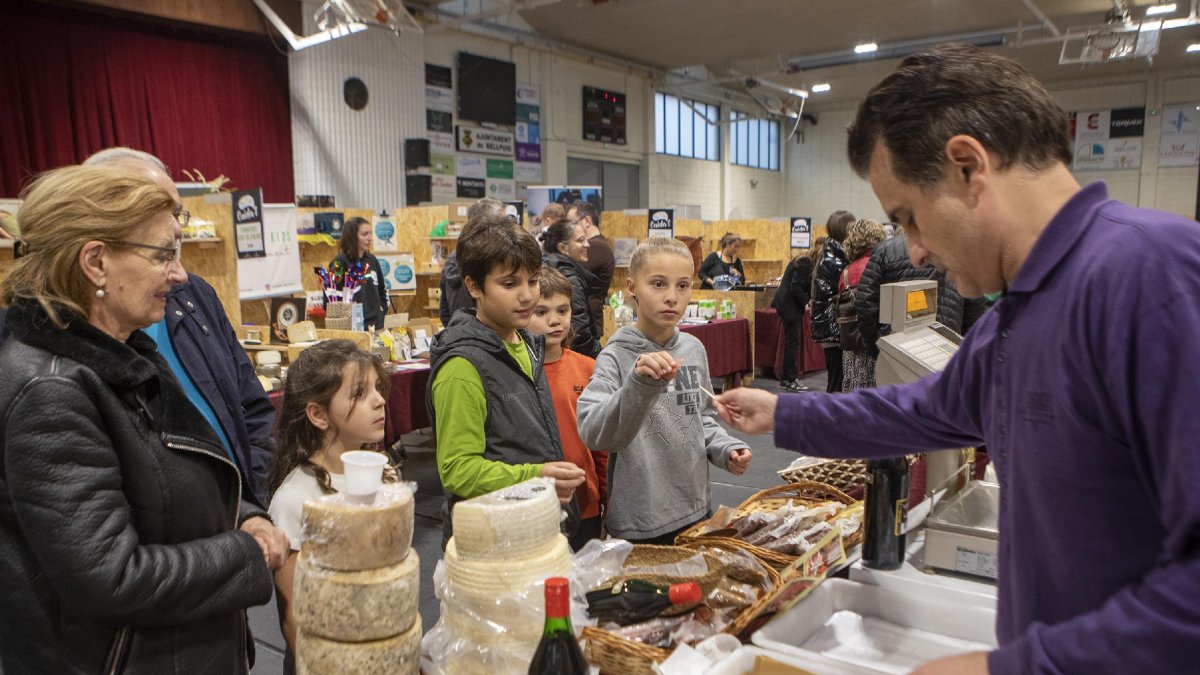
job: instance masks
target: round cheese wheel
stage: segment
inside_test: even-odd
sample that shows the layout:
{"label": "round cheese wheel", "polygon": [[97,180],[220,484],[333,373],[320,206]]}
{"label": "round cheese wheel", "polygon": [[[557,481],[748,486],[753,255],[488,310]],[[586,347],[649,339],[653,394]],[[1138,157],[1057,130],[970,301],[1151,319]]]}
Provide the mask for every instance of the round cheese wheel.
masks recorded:
{"label": "round cheese wheel", "polygon": [[571,568],[571,555],[567,538],[557,533],[548,545],[538,551],[522,556],[500,557],[485,560],[461,558],[458,553],[459,536],[455,535],[448,542],[444,557],[447,584],[451,585],[451,591],[470,598],[493,598],[528,592],[530,586],[550,577],[569,575]]}
{"label": "round cheese wheel", "polygon": [[498,555],[508,559],[518,559],[544,549],[560,534],[561,510],[552,480],[536,478],[455,504],[452,518],[455,538],[458,542],[458,554],[464,559],[483,559],[494,560]]}
{"label": "round cheese wheel", "polygon": [[303,507],[301,552],[308,555],[313,564],[332,570],[359,571],[394,565],[404,560],[410,549],[414,519],[412,489],[405,484],[389,484],[381,487],[372,503],[364,504],[349,501],[341,494],[328,495],[306,502]]}
{"label": "round cheese wheel", "polygon": [[297,675],[415,675],[419,674],[422,627],[419,617],[411,628],[400,635],[376,641],[352,643],[340,642],[324,639],[302,630],[298,632],[296,654]]}
{"label": "round cheese wheel", "polygon": [[358,572],[345,572],[327,569],[314,565],[310,557],[302,553],[296,563],[292,609],[298,625],[306,632],[322,638],[344,642],[357,642],[377,640],[402,633],[410,628],[418,615],[419,593],[419,556],[413,549],[403,561],[395,565]]}

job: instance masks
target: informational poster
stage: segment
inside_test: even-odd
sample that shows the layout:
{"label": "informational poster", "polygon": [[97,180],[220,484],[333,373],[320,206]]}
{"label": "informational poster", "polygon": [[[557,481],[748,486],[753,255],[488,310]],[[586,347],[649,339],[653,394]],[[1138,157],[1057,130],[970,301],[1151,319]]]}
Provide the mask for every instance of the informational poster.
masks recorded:
{"label": "informational poster", "polygon": [[811,217],[792,217],[790,228],[790,244],[792,249],[807,249],[811,247]]}
{"label": "informational poster", "polygon": [[296,207],[289,204],[268,204],[263,207],[261,224],[264,241],[264,256],[241,258],[237,261],[237,271],[239,286],[239,299],[244,300],[259,299],[302,292],[300,255],[296,231],[298,222]]}
{"label": "informational poster", "polygon": [[393,218],[389,215],[377,215],[373,216],[372,229],[373,238],[372,245],[372,251],[376,253],[397,251],[396,228]]}
{"label": "informational poster", "polygon": [[324,234],[336,239],[340,239],[342,228],[345,221],[344,212],[320,212],[313,215],[315,232],[318,234]]}
{"label": "informational poster", "polygon": [[263,225],[261,188],[249,190],[239,190],[232,193],[233,219],[237,253],[239,260],[266,256]]}
{"label": "informational poster", "polygon": [[410,253],[400,253],[395,255],[377,256],[381,268],[380,272],[388,291],[416,290],[416,277],[414,269],[414,255]]}
{"label": "informational poster", "polygon": [[661,237],[674,238],[674,209],[659,209],[651,208],[648,212],[648,237]]}
{"label": "informational poster", "polygon": [[540,126],[540,88],[534,85],[518,84],[516,92],[517,113],[516,120],[516,157],[517,161],[541,163]]}
{"label": "informational poster", "polygon": [[1070,114],[1074,140],[1073,171],[1096,171],[1140,168],[1145,121],[1145,107],[1092,111],[1079,111]]}
{"label": "informational poster", "polygon": [[514,153],[514,135],[508,131],[489,129],[467,125],[458,125],[456,128],[457,148],[460,152],[468,152],[512,157]]}
{"label": "informational poster", "polygon": [[1200,163],[1200,103],[1164,105],[1163,112],[1158,166],[1163,167],[1194,167]]}

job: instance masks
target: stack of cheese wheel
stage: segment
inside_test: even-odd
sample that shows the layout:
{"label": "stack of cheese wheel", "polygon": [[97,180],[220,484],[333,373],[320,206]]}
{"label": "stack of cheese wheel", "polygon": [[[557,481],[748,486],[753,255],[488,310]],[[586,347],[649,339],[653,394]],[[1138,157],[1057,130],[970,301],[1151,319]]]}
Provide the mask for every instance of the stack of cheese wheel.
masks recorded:
{"label": "stack of cheese wheel", "polygon": [[453,513],[454,536],[448,541],[444,558],[444,583],[441,589],[442,611],[435,640],[443,645],[453,645],[440,664],[443,673],[526,673],[544,626],[544,595],[541,584],[549,577],[570,575],[571,551],[560,529],[561,509],[551,480],[537,478],[456,504]]}
{"label": "stack of cheese wheel", "polygon": [[297,672],[301,675],[357,674],[362,675],[418,673],[422,628],[418,612],[419,596],[419,557],[410,549],[414,519],[412,490],[406,484],[383,485],[371,503],[359,504],[335,494],[304,503],[301,548],[295,570],[292,610],[298,626],[296,653]]}

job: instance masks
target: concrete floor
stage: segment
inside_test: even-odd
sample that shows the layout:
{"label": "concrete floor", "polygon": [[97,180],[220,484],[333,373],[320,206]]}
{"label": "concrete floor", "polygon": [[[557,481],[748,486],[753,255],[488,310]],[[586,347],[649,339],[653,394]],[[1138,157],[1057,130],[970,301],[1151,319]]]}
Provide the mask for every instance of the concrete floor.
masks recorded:
{"label": "concrete floor", "polygon": [[[435,453],[427,434],[417,432],[404,438],[409,460],[403,470],[404,479],[417,482],[413,547],[421,558],[420,612],[425,631],[436,624],[440,610],[439,603],[434,594],[432,579],[434,570],[441,555],[441,536],[440,511],[443,501],[442,491],[436,468]],[[713,506],[738,504],[756,492],[782,483],[776,472],[790,464],[797,454],[775,447],[770,436],[745,436],[731,432],[745,440],[753,453],[753,460],[747,472],[740,477],[718,470],[710,472]],[[279,629],[277,612],[273,601],[267,605],[250,609],[249,615],[257,649],[257,660],[252,675],[278,675],[282,673],[285,643]],[[814,391],[824,391],[826,384],[825,371],[818,371],[800,380]],[[751,386],[779,392],[776,380],[759,377]]]}

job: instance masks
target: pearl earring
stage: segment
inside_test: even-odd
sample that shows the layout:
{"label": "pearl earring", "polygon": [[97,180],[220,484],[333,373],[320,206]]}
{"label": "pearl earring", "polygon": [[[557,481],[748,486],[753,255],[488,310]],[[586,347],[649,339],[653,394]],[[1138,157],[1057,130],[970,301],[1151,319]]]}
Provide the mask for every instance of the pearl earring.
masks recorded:
{"label": "pearl earring", "polygon": [[98,288],[95,292],[95,294],[97,298],[101,298],[105,297],[106,293],[104,289],[102,288]]}

